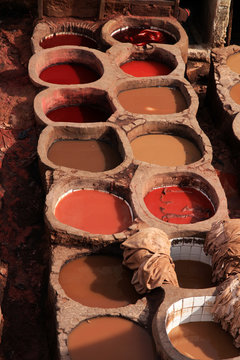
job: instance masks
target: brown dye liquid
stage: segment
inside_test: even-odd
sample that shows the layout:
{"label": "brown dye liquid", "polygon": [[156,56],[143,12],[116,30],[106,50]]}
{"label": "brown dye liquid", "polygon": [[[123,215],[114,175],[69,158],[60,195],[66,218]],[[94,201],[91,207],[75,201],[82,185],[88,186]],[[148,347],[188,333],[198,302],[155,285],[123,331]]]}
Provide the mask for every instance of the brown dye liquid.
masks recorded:
{"label": "brown dye liquid", "polygon": [[180,287],[185,288],[192,288],[196,289],[207,288],[213,286],[211,281],[212,273],[212,269],[210,265],[203,263],[199,261],[185,260],[178,260],[174,261],[175,265],[175,269]]}
{"label": "brown dye liquid", "polygon": [[76,169],[93,172],[97,172],[106,171],[114,168],[120,164],[123,161],[120,154],[116,148],[105,142],[96,140],[59,140],[52,144],[48,151],[48,157],[50,161],[59,166],[63,166]]}
{"label": "brown dye liquid", "polygon": [[198,161],[202,157],[200,152],[194,144],[188,140],[178,136],[167,135],[161,134],[150,134],[148,135],[140,136],[133,140],[131,144],[134,156],[138,160],[147,162],[163,166],[176,166],[180,165],[189,164]]}
{"label": "brown dye liquid", "polygon": [[70,356],[72,360],[124,360],[156,360],[155,348],[152,339],[145,329],[129,320],[117,317],[99,317],[83,322],[71,332],[68,338],[68,347]]}
{"label": "brown dye liquid", "polygon": [[226,63],[229,68],[233,71],[239,74],[240,74],[240,52],[239,52],[235,54],[230,56],[227,58],[227,62]]}
{"label": "brown dye liquid", "polygon": [[130,112],[136,113],[156,115],[157,114],[168,114],[177,113],[182,111],[187,108],[187,104],[185,99],[181,92],[177,89],[168,87],[147,87],[145,88],[140,88],[123,91],[118,94],[118,99],[123,108]]}
{"label": "brown dye liquid", "polygon": [[132,272],[122,265],[122,258],[114,256],[93,255],[91,256],[85,256],[70,262],[63,266],[59,275],[59,282],[66,294],[72,299],[84,305],[92,307],[113,308],[125,306],[131,303],[135,303],[139,297],[131,283]]}
{"label": "brown dye liquid", "polygon": [[215,324],[217,323],[206,321],[208,322],[197,322],[185,323],[178,326],[173,329],[168,335],[170,340],[172,344],[179,352],[188,357],[194,359],[206,360],[215,359],[226,359],[238,356],[240,355],[240,351],[234,347],[233,342],[233,338],[226,332],[221,328],[220,324]]}
{"label": "brown dye liquid", "polygon": [[235,85],[231,88],[230,92],[230,95],[235,102],[240,105],[240,83],[239,83]]}

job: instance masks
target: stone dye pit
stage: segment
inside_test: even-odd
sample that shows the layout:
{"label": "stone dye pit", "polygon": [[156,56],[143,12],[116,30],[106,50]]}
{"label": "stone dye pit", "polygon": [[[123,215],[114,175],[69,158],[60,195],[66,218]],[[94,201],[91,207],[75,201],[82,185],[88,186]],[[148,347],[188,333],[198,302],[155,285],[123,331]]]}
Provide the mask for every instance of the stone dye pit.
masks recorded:
{"label": "stone dye pit", "polygon": [[[239,357],[239,350],[232,344],[232,340],[228,333],[223,330],[220,325],[213,322],[211,308],[215,298],[208,290],[208,295],[202,296],[197,295],[190,297],[186,297],[188,293],[186,292],[181,299],[173,303],[167,308],[157,314],[154,320],[154,336],[158,346],[162,345],[161,354],[164,358],[166,349],[168,353],[169,358],[178,359],[182,354],[184,358],[217,359],[232,358]],[[161,331],[161,323],[165,322],[166,331]],[[164,316],[164,320],[160,320],[160,313]],[[157,330],[161,332],[158,335]]]}
{"label": "stone dye pit", "polygon": [[84,88],[79,88],[74,91],[65,87],[66,88],[54,89],[47,89],[39,93],[34,100],[34,109],[36,118],[39,124],[44,125],[60,126],[64,123],[75,123],[79,124],[83,123],[104,122],[114,113],[115,109],[106,92],[100,89]]}
{"label": "stone dye pit", "polygon": [[186,187],[168,186],[170,187],[165,187],[153,189],[144,197],[144,201],[147,207],[152,214],[163,221],[172,223],[183,224],[195,223],[196,222],[203,221],[213,216],[214,212],[214,208],[212,204],[206,196],[206,195],[202,193],[196,189],[190,187]]}
{"label": "stone dye pit", "polygon": [[81,64],[68,63],[70,64],[55,64],[41,71],[40,76],[39,74],[40,79],[48,83],[64,85],[64,84],[68,85],[75,84],[81,84],[90,83],[95,81],[100,77],[97,73],[90,68],[85,65]]}
{"label": "stone dye pit", "polygon": [[91,140],[66,140],[54,142],[51,146],[48,151],[48,159],[56,165],[59,166],[93,172],[103,172],[114,168],[121,164],[122,160],[120,153],[110,144],[103,141]]}
{"label": "stone dye pit", "polygon": [[45,38],[40,41],[40,46],[44,49],[52,48],[52,47],[69,45],[76,46],[84,46],[90,48],[97,48],[97,45],[95,41],[89,37],[76,33],[55,33],[45,37]]}
{"label": "stone dye pit", "polygon": [[131,271],[122,265],[122,261],[121,257],[106,255],[93,255],[91,256],[84,256],[69,262],[63,266],[59,274],[59,283],[68,297],[86,306],[104,308],[118,308],[136,302],[139,297],[137,293],[131,285]]}
{"label": "stone dye pit", "polygon": [[212,359],[220,359],[233,358],[239,355],[239,351],[233,346],[231,336],[224,331],[219,325],[213,322],[207,321],[202,322],[197,322],[185,323],[178,326],[171,330],[169,334],[169,338],[173,346],[182,354],[188,357],[197,359],[198,358],[205,360]]}
{"label": "stone dye pit", "polygon": [[168,75],[172,70],[169,66],[153,60],[143,60],[141,61],[133,60],[123,64],[120,68],[126,73],[136,77],[146,77],[151,76]]}
{"label": "stone dye pit", "polygon": [[155,360],[156,358],[155,350],[151,338],[144,328],[129,320],[117,317],[99,317],[82,323],[70,333],[68,341],[68,347],[71,359],[76,360],[80,358],[91,360],[97,356],[100,359],[107,359],[111,360],[113,357],[120,360],[123,359],[143,360],[147,358],[151,360]]}
{"label": "stone dye pit", "polygon": [[[108,346],[103,358],[126,358],[126,351],[130,358],[166,359],[173,360],[186,357],[175,350],[169,340],[170,334],[180,323],[210,321],[208,302],[215,296],[216,288],[211,282],[210,259],[204,254],[203,241],[213,224],[229,216],[226,196],[214,167],[217,161],[210,142],[201,128],[197,111],[201,112],[195,92],[184,76],[187,59],[186,35],[178,22],[171,18],[151,18],[122,16],[116,21],[87,22],[79,24],[77,19],[64,23],[66,19],[40,20],[34,31],[32,42],[34,54],[29,62],[29,76],[35,86],[39,87],[33,108],[37,123],[36,129],[40,132],[37,151],[39,164],[38,183],[41,177],[45,201],[44,225],[39,226],[50,244],[41,245],[40,251],[35,249],[41,241],[36,241],[29,255],[20,235],[7,251],[1,253],[16,265],[26,263],[27,271],[34,278],[33,269],[37,272],[30,259],[21,262],[21,256],[30,257],[46,251],[39,261],[47,279],[49,269],[50,283],[44,277],[44,283],[47,306],[47,345],[40,354],[52,360],[63,359],[94,358],[90,349],[102,354],[102,345]],[[176,270],[179,286],[165,284],[139,295],[135,293],[136,276],[128,278],[127,285],[119,273],[114,278],[116,264],[121,275],[122,244],[133,235],[150,227],[164,231],[171,244],[171,255],[165,254],[164,260]],[[193,190],[194,194],[202,197],[199,204],[187,203],[182,207],[191,214],[181,216],[188,221],[183,223],[167,221],[157,217],[149,211],[144,200],[154,189],[165,189],[162,194],[164,211],[169,200],[165,198],[169,189]],[[35,304],[20,271],[16,276],[11,266],[9,286],[5,290],[12,301],[4,301],[2,307],[5,329],[3,333],[4,347],[11,350],[12,359],[25,357],[15,349],[19,336],[10,336],[6,343],[7,335],[11,334],[11,320],[9,315],[19,304],[14,297],[29,302],[31,310]],[[56,64],[80,64],[91,69],[100,76],[91,82],[62,84],[43,80],[39,76],[45,68],[51,69]],[[134,142],[149,138],[152,146],[154,137],[163,146],[163,138],[174,138],[183,144],[181,161],[163,162],[170,154],[170,149],[162,148],[153,149],[150,157],[144,158],[134,151]],[[153,62],[160,60],[171,70],[168,74],[145,73],[138,76],[124,72],[121,68],[122,64]],[[149,113],[141,109],[136,112],[121,105],[118,95],[141,89],[152,97],[142,107],[151,109]],[[144,31],[137,35],[137,45],[116,41],[111,34],[116,31],[116,22],[118,28],[139,28],[138,22],[144,22]],[[77,208],[80,202],[71,198],[61,215],[68,215],[68,220],[58,218],[58,208],[65,199],[79,194],[103,196],[96,214],[91,213],[97,209],[98,199],[84,198],[80,214]],[[161,94],[153,104],[152,89],[177,89],[182,96],[180,109]],[[22,184],[21,175],[29,182],[28,193],[33,195],[32,182],[26,176],[27,171],[37,173],[25,160],[23,170],[18,162],[19,188],[13,191],[17,193]],[[97,47],[103,51],[92,49],[91,42],[66,45],[62,40],[71,37],[70,33],[96,41]],[[175,44],[162,44],[156,41],[155,28],[175,38]],[[6,159],[13,161],[10,148],[4,159],[2,179],[7,190],[6,180],[12,173],[6,165]],[[96,144],[111,146],[102,151],[106,156],[110,155],[110,165],[105,157],[102,165],[97,157]],[[20,142],[19,147],[29,139],[29,130],[15,133],[15,140]],[[40,40],[58,40],[62,41],[49,49],[40,48]],[[77,296],[70,294],[87,281],[88,302],[82,298],[85,290],[81,289]],[[29,226],[24,226],[24,232],[28,246],[33,243]],[[179,215],[176,202],[168,215],[171,221]],[[9,194],[8,189],[2,205],[11,219],[6,205]],[[166,112],[158,109],[160,101],[169,107]],[[156,162],[151,156],[158,152],[164,157]],[[39,288],[42,280],[37,282],[39,302],[44,300]],[[94,326],[99,322],[95,344],[93,338]],[[72,276],[78,274],[76,268],[79,264],[83,278]],[[109,321],[116,323],[116,329],[109,331]],[[94,301],[94,295],[102,295],[103,302]],[[145,253],[146,249],[141,247],[136,258]],[[68,290],[69,281],[80,281],[79,287],[75,282]],[[39,354],[31,353],[28,358],[37,359]],[[31,209],[35,209],[40,201],[33,201]],[[132,327],[137,328],[137,334],[129,333]],[[86,214],[86,226],[80,224]],[[29,218],[34,225],[36,221],[29,213]],[[149,256],[154,259],[160,254],[154,253]],[[108,262],[113,266],[104,272]],[[161,338],[167,330],[167,335],[162,343]],[[215,131],[211,139],[218,140]],[[108,198],[113,206],[108,210]],[[135,94],[130,102],[136,103]],[[131,347],[137,354],[128,352]],[[149,260],[139,270],[149,265]],[[13,337],[17,340],[9,346]],[[174,148],[174,152],[179,155],[180,151]],[[188,274],[182,272],[187,266]],[[207,304],[202,306],[202,297]],[[146,44],[149,36],[151,45]],[[145,154],[142,143],[140,150]],[[188,298],[195,300],[188,304]],[[93,341],[91,349],[88,341]],[[77,28],[85,30],[78,33]],[[112,355],[110,345],[114,347]],[[236,353],[229,353],[232,358]],[[187,277],[191,271],[192,278]],[[26,314],[22,311],[22,319]],[[109,33],[112,39],[108,41]]]}
{"label": "stone dye pit", "polygon": [[191,142],[187,139],[180,137],[171,135],[161,134],[151,134],[140,136],[131,141],[131,146],[133,151],[133,155],[135,159],[153,164],[157,164],[163,166],[175,166],[189,164],[197,161],[201,159],[202,155],[196,146]]}
{"label": "stone dye pit", "polygon": [[129,205],[122,199],[112,194],[95,190],[87,190],[74,191],[67,194],[62,197],[57,204],[55,210],[55,216],[60,222],[72,227],[95,234],[112,234],[121,232],[129,227],[133,221]]}
{"label": "stone dye pit", "polygon": [[127,28],[122,28],[118,29],[111,34],[112,37],[118,41],[124,43],[129,42],[138,46],[144,46],[150,43],[171,44],[175,44],[176,40],[170,34],[165,31],[160,29],[144,28],[139,28],[129,27]]}
{"label": "stone dye pit", "polygon": [[[151,115],[164,114],[171,114],[181,112],[187,108],[187,105],[185,99],[180,91],[177,89],[165,87],[147,87],[141,88],[128,90],[120,92],[118,96],[118,100],[123,108],[129,112],[140,114],[147,114]],[[161,99],[161,101],[158,100]]]}
{"label": "stone dye pit", "polygon": [[64,106],[60,107],[47,112],[46,116],[52,121],[57,122],[62,122],[67,123],[65,122],[76,123],[100,122],[104,122],[107,120],[108,116],[106,113],[96,107],[85,105],[83,104],[84,105],[80,105]]}
{"label": "stone dye pit", "polygon": [[203,248],[204,243],[204,239],[198,238],[181,238],[177,239],[171,239],[171,256],[175,264],[175,268],[180,288],[188,288],[197,289],[206,288],[214,286],[212,282],[212,276],[211,257],[206,255]]}

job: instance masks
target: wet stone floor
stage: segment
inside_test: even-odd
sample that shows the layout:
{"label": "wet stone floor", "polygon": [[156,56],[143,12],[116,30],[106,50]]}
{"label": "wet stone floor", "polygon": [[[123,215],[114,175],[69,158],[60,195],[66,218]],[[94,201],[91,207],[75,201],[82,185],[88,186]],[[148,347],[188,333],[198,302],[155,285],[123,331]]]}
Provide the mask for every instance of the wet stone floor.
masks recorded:
{"label": "wet stone floor", "polygon": [[[33,110],[33,100],[38,90],[30,83],[27,70],[28,62],[31,55],[30,39],[33,28],[33,17],[0,20],[0,29],[0,178],[0,258],[9,265],[8,279],[2,304],[2,311],[4,315],[4,325],[0,350],[0,360],[37,360],[54,359],[51,350],[50,341],[47,336],[47,316],[45,302],[47,291],[49,258],[50,254],[48,240],[44,233],[43,219],[44,193],[40,180],[36,150],[39,131],[35,124]],[[188,77],[199,96],[200,102],[198,117],[200,125],[210,139],[213,147],[214,155],[213,164],[220,177],[228,198],[230,218],[240,218],[239,197],[237,193],[238,174],[233,173],[238,163],[238,156],[232,153],[225,142],[221,133],[216,129],[205,104],[205,96],[207,84],[207,74],[208,66],[200,63],[189,62],[187,70]]]}

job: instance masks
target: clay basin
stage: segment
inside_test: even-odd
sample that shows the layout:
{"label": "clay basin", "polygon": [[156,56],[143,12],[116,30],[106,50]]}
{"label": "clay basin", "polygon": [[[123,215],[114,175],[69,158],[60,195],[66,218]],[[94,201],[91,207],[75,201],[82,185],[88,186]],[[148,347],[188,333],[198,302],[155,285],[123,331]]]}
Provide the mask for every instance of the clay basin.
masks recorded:
{"label": "clay basin", "polygon": [[103,308],[113,308],[124,307],[130,304],[136,303],[140,296],[135,290],[131,283],[132,273],[128,268],[122,265],[122,257],[118,256],[102,254],[81,256],[64,263],[60,270],[58,280],[60,285],[64,292],[64,295],[77,302],[85,306]]}
{"label": "clay basin", "polygon": [[203,248],[204,244],[204,238],[184,237],[186,238],[177,238],[171,239],[171,256],[175,264],[175,268],[180,288],[192,288],[196,289],[207,288],[214,286],[211,281],[212,277],[211,257],[206,255]]}
{"label": "clay basin", "polygon": [[179,234],[190,236],[197,232],[200,234],[210,230],[213,222],[221,219],[228,214],[226,197],[222,188],[219,180],[214,170],[204,177],[201,167],[201,171],[195,170],[194,172],[189,169],[184,170],[179,167],[177,172],[171,172],[167,167],[161,171],[159,167],[152,167],[144,165],[140,165],[133,178],[130,187],[133,192],[132,197],[135,209],[140,219],[150,226],[159,228],[166,232],[170,237],[179,237]]}
{"label": "clay basin", "polygon": [[80,21],[73,21],[65,23],[57,22],[52,21],[51,23],[39,22],[35,27],[31,39],[32,47],[34,53],[40,51],[47,48],[51,48],[57,46],[63,46],[67,45],[76,46],[83,46],[96,49],[98,46],[94,26],[90,27],[88,22]]}
{"label": "clay basin", "polygon": [[[152,360],[156,360],[156,354],[154,344],[151,337],[145,328],[134,322],[126,318],[110,316],[102,316],[100,317],[91,318],[82,322],[72,330],[68,337],[68,348],[71,359],[74,360],[82,359],[87,360],[97,359],[111,360],[113,359],[120,360],[127,358],[134,360],[143,360],[147,359]],[[125,355],[131,351],[131,357]]]}
{"label": "clay basin", "polygon": [[176,78],[149,77],[149,78],[134,79],[134,78],[127,80],[117,82],[113,101],[119,111],[123,112],[123,110],[129,114],[141,114],[150,119],[166,119],[167,117],[172,120],[174,116],[182,116],[184,123],[184,115],[190,115],[195,116],[198,108],[198,98],[189,83],[184,80],[180,80]]}
{"label": "clay basin", "polygon": [[29,65],[29,75],[34,84],[38,86],[45,86],[45,87],[62,85],[71,86],[82,85],[95,82],[101,78],[104,72],[103,64],[101,60],[104,56],[100,51],[92,49],[81,48],[76,46],[62,46],[43,50],[35,54],[30,58]]}
{"label": "clay basin", "polygon": [[194,163],[202,163],[208,160],[211,161],[212,157],[211,146],[207,138],[190,127],[183,124],[172,123],[161,121],[147,121],[141,126],[136,126],[127,133],[132,148],[134,160],[138,165],[142,162],[160,166],[177,166],[186,165]]}
{"label": "clay basin", "polygon": [[155,317],[153,323],[153,334],[157,347],[158,352],[163,358],[170,359],[202,359],[206,360],[215,359],[227,359],[239,357],[239,350],[233,344],[233,339],[230,334],[223,330],[220,324],[214,323],[212,318],[211,309],[215,300],[214,287],[212,291],[204,291],[202,295],[196,294],[182,293],[183,297],[178,296],[179,300],[172,302],[169,298],[165,306]]}
{"label": "clay basin", "polygon": [[154,47],[143,51],[133,45],[129,47],[129,44],[123,44],[119,45],[115,45],[107,51],[112,58],[115,62],[117,66],[121,69],[123,73],[136,77],[144,77],[155,76],[170,75],[172,76],[176,75],[180,75],[184,76],[185,66],[181,56],[180,50],[177,48],[173,48],[169,49],[168,47],[163,45],[159,47],[154,46]]}
{"label": "clay basin", "polygon": [[108,46],[112,46],[118,43],[126,42],[138,45],[139,46],[144,46],[148,44],[168,44],[179,48],[185,63],[187,62],[188,39],[184,29],[176,19],[165,17],[136,17],[120,16],[111,20],[104,24],[101,35],[103,40]]}
{"label": "clay basin", "polygon": [[95,122],[105,122],[114,113],[115,108],[109,98],[108,94],[104,90],[92,88],[74,89],[74,90],[66,88],[61,88],[53,89],[51,88],[44,90],[37,95],[34,100],[34,109],[36,120],[41,124],[55,126],[71,125],[71,126],[83,124]]}
{"label": "clay basin", "polygon": [[130,147],[125,134],[121,129],[114,125],[101,123],[102,124],[89,124],[82,128],[58,126],[53,127],[49,126],[43,130],[39,138],[38,147],[38,153],[42,164],[52,170],[57,169],[70,174],[73,168],[75,174],[77,169],[80,176],[93,176],[98,177],[101,175],[112,175],[124,169],[131,163],[132,155]]}
{"label": "clay basin", "polygon": [[[130,194],[129,189],[118,185],[114,185],[111,181],[95,179],[97,180],[82,178],[72,178],[71,180],[67,177],[62,177],[62,179],[57,181],[51,188],[46,199],[46,222],[50,232],[54,232],[54,237],[57,243],[71,244],[72,245],[82,243],[108,244],[124,240],[129,233],[128,227],[132,225],[135,215],[132,210]],[[67,230],[68,237],[64,236]]]}

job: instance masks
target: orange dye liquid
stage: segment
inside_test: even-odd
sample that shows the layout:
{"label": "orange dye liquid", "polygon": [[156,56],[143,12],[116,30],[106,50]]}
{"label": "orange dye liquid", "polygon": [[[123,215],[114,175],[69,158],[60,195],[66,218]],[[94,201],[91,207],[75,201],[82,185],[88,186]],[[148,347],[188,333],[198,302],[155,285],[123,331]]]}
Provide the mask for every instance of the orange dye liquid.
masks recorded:
{"label": "orange dye liquid", "polygon": [[75,190],[77,191],[70,192],[59,201],[55,209],[55,217],[61,222],[70,226],[95,234],[111,234],[120,232],[128,228],[132,222],[132,217],[129,205],[122,199],[112,194],[106,192],[94,190]]}

